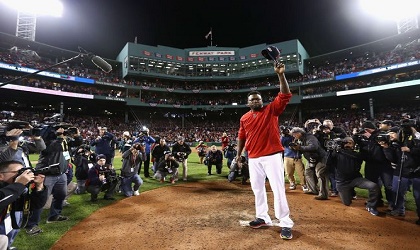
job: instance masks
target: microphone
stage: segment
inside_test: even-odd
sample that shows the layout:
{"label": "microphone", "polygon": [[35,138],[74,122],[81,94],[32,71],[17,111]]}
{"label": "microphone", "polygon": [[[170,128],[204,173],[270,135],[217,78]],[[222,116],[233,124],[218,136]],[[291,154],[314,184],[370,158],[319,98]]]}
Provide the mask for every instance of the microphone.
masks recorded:
{"label": "microphone", "polygon": [[112,66],[102,58],[96,55],[89,55],[89,58],[92,62],[94,64],[99,68],[106,73],[108,73],[112,71]]}
{"label": "microphone", "polygon": [[108,73],[112,71],[112,66],[102,58],[92,53],[87,51],[83,48],[80,46],[78,46],[78,48],[81,53],[82,57],[85,56],[90,60],[92,61],[92,63],[106,73]]}

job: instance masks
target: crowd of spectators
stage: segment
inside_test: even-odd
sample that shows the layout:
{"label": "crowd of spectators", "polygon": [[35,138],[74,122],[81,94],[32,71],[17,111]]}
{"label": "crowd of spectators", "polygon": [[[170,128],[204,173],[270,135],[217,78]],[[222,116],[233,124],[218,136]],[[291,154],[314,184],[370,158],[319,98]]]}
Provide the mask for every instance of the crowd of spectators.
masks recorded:
{"label": "crowd of spectators", "polygon": [[[95,116],[75,114],[69,114],[64,115],[64,121],[78,127],[83,138],[89,141],[98,135],[98,127],[107,127],[110,132],[121,138],[124,131],[128,131],[135,135],[144,126],[150,129],[150,135],[156,138],[165,138],[169,145],[174,142],[178,136],[183,136],[186,142],[192,143],[201,141],[206,142],[221,142],[222,134],[226,133],[230,141],[236,141],[239,119],[242,114],[233,114],[226,113],[218,119],[196,118],[185,118],[183,127],[181,118],[157,117],[150,119],[141,119],[124,122],[124,117]],[[306,120],[315,118],[321,120],[331,119],[336,126],[341,126],[349,135],[355,128],[359,128],[364,121],[371,119],[369,112],[364,110],[359,109],[339,110],[331,108],[327,110],[305,110],[302,112],[303,118],[301,122],[292,119],[292,113],[288,112],[284,113],[280,120],[281,125],[285,125],[291,127],[298,126],[303,127],[303,124]],[[378,108],[375,114],[375,121],[389,120],[400,121],[402,113],[407,113],[413,117],[420,117],[420,112],[415,104],[411,105],[386,107]],[[13,119],[27,121],[41,121],[46,117],[51,117],[53,113],[20,111],[17,111]]]}
{"label": "crowd of spectators", "polygon": [[[221,95],[207,94],[203,93],[187,94],[182,93],[176,95],[171,92],[139,91],[131,92],[121,89],[106,88],[82,84],[68,84],[55,82],[44,80],[30,78],[20,81],[20,85],[52,90],[104,96],[122,98],[139,98],[140,102],[147,103],[165,104],[174,105],[208,105],[212,106],[221,105],[232,105],[233,102],[239,105],[243,105],[247,103],[242,93],[236,93],[226,92]],[[341,81],[333,81],[328,83],[304,86],[300,88],[292,88],[293,95],[299,95],[304,96],[334,92],[382,85],[406,81],[419,79],[420,75],[420,70],[413,70],[403,74],[399,73],[389,74],[378,77],[372,76],[357,80],[352,79]],[[263,102],[269,102],[275,94],[273,90],[267,90],[266,98]],[[0,75],[0,81],[8,81],[14,78],[9,75]]]}
{"label": "crowd of spectators", "polygon": [[59,59],[55,58],[53,59],[46,56],[40,56],[36,54],[32,51],[18,50],[5,50],[3,49],[0,53],[0,61],[11,65],[15,65],[17,69],[18,68],[22,67],[40,70],[48,68],[48,71],[58,73],[63,75],[80,77],[92,79],[103,82],[110,82],[117,83],[121,82],[120,77],[116,72],[105,73],[92,64],[86,59],[78,59],[61,64],[55,67],[51,67],[54,65],[69,58],[61,58]]}
{"label": "crowd of spectators", "polygon": [[[330,60],[308,65],[307,73],[301,76],[288,77],[289,83],[301,83],[319,80],[320,79],[331,79],[335,76],[350,73],[358,72],[369,69],[381,67],[398,63],[414,61],[420,59],[420,43],[417,41],[397,46],[393,50],[380,52],[367,52],[359,56],[356,55],[352,58],[338,58],[334,61]],[[278,84],[276,78],[269,78],[262,81],[258,80],[214,82],[201,82],[167,81],[159,79],[153,81],[133,78],[123,79],[114,72],[107,74],[97,69],[89,68],[89,63],[69,62],[68,63],[52,68],[51,71],[66,75],[89,78],[109,83],[115,83],[136,86],[151,87],[169,89],[192,90],[198,89],[205,90],[225,90],[246,89],[258,87],[275,86]],[[0,51],[0,61],[19,67],[27,67],[37,69],[47,68],[55,64],[51,59],[42,57],[36,58],[25,53],[20,52]]]}

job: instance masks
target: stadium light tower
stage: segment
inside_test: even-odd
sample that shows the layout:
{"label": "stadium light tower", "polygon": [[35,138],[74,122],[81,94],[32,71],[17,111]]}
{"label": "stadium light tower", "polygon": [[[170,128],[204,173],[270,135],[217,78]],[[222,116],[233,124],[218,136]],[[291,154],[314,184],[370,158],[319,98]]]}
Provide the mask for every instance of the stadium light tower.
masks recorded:
{"label": "stadium light tower", "polygon": [[36,21],[38,16],[42,16],[47,15],[52,16],[61,17],[63,10],[63,6],[61,2],[57,0],[0,0],[4,4],[18,11],[16,31],[16,36],[28,40],[35,41],[36,25]]}
{"label": "stadium light tower", "polygon": [[418,22],[418,16],[420,12],[420,0],[397,0],[399,1],[391,0],[360,0],[360,3],[363,9],[375,16],[382,19],[390,19],[395,21],[397,25],[397,30],[398,34],[405,33],[415,29],[419,29]]}

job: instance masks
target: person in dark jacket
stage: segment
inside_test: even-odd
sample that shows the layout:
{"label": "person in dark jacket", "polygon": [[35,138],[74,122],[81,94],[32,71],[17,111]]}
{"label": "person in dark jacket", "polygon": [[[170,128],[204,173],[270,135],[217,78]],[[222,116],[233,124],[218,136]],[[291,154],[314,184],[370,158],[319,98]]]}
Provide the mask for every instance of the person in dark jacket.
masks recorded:
{"label": "person in dark jacket", "polygon": [[212,175],[211,171],[212,169],[212,165],[215,165],[217,174],[221,174],[223,163],[223,154],[221,150],[217,149],[218,148],[214,145],[212,145],[206,156],[208,171],[207,175]]}
{"label": "person in dark jacket", "polygon": [[[150,176],[149,170],[151,157],[151,152],[152,148],[156,141],[151,135],[150,137],[150,131],[148,128],[144,127],[143,128],[142,132],[141,130],[139,137],[132,143],[140,143],[144,145],[145,147],[146,161],[145,159],[144,164],[143,173],[145,178],[149,178]],[[138,173],[140,176],[141,163],[139,168]]]}
{"label": "person in dark jacket", "polygon": [[126,131],[122,133],[124,134],[123,135],[119,144],[119,149],[120,153],[124,153],[127,150],[132,147],[133,142],[132,138],[129,132],[130,131]]}
{"label": "person in dark jacket", "polygon": [[230,169],[233,159],[235,159],[237,155],[237,148],[235,143],[231,143],[226,147],[225,148],[223,152],[225,160],[226,158],[227,163],[227,167]]}
{"label": "person in dark jacket", "polygon": [[198,145],[194,148],[198,151],[197,152],[200,162],[200,164],[203,164],[203,162],[207,152],[207,146],[203,141],[199,141]]}
{"label": "person in dark jacket", "polygon": [[[358,136],[353,136],[355,143],[359,145],[360,151],[363,155],[365,162],[365,172],[364,176],[369,180],[378,184],[382,189],[382,184],[385,189],[385,196],[388,203],[389,208],[393,207],[394,201],[394,197],[392,189],[392,182],[393,170],[390,163],[387,159],[381,147],[378,143],[377,138],[381,131],[370,121],[365,121],[361,126],[364,132]],[[377,207],[383,206],[384,202],[382,199],[382,192],[380,192]]]}
{"label": "person in dark jacket", "polygon": [[89,169],[88,175],[87,186],[87,190],[91,195],[91,201],[94,202],[98,200],[98,195],[101,191],[105,192],[104,199],[107,200],[112,200],[116,199],[113,196],[118,183],[118,178],[116,174],[115,170],[112,165],[106,163],[106,156],[102,154],[97,156],[97,163],[93,167]]}
{"label": "person in dark jacket", "polygon": [[380,190],[377,184],[365,178],[363,178],[360,172],[363,159],[361,153],[354,150],[355,143],[351,137],[345,137],[342,141],[342,148],[331,151],[331,154],[329,158],[330,163],[329,166],[334,167],[335,177],[338,193],[341,200],[344,205],[349,206],[352,202],[354,188],[357,187],[363,189],[367,189],[369,193],[366,205],[366,209],[373,215],[377,216],[379,213],[376,208],[376,204]]}
{"label": "person in dark jacket", "polygon": [[183,180],[187,182],[188,170],[188,157],[191,153],[192,151],[189,145],[185,143],[185,141],[184,137],[180,136],[179,136],[176,143],[174,144],[172,148],[172,152],[176,160],[182,165],[183,169]]}
{"label": "person in dark jacket", "polygon": [[[48,193],[47,189],[43,184],[45,176],[40,174],[34,175],[33,171],[29,169],[25,169],[23,165],[20,161],[10,160],[12,161],[4,161],[0,163],[0,209],[1,213],[0,220],[0,234],[8,237],[9,242],[8,247],[10,248],[18,232],[20,227],[22,227],[23,217],[29,215],[23,213],[27,201],[29,201],[29,210],[32,211],[35,209],[41,209],[46,202]],[[8,227],[6,222],[10,217],[12,228]],[[28,187],[29,182],[34,182],[34,185],[28,191]]]}
{"label": "person in dark jacket", "polygon": [[95,154],[90,151],[90,149],[89,145],[81,145],[76,151],[74,157],[73,163],[75,164],[76,168],[75,174],[77,181],[77,188],[75,191],[76,194],[84,194],[86,191],[85,183],[88,178],[88,172],[90,167],[92,167],[95,162],[96,157]]}
{"label": "person in dark jacket", "polygon": [[157,171],[157,166],[160,161],[164,156],[164,152],[169,151],[170,151],[170,149],[168,145],[166,143],[166,139],[164,138],[160,138],[159,140],[159,144],[156,144],[153,148],[151,153],[153,160],[154,163],[152,169],[155,174]]}
{"label": "person in dark jacket", "polygon": [[326,165],[326,151],[321,147],[320,143],[317,138],[313,135],[305,132],[303,128],[296,127],[291,130],[292,135],[295,139],[296,143],[289,146],[294,150],[300,151],[308,161],[305,170],[305,175],[306,181],[309,191],[304,193],[311,193],[317,195],[314,199],[321,200],[328,200],[328,171]]}
{"label": "person in dark jacket", "polygon": [[386,157],[395,169],[393,173],[393,183],[392,187],[396,198],[394,198],[395,202],[391,210],[387,215],[399,217],[398,216],[405,216],[405,196],[411,185],[412,187],[412,191],[417,208],[416,210],[419,218],[416,222],[416,224],[420,225],[420,140],[415,138],[411,128],[402,126],[402,128],[396,127],[391,128],[388,134],[389,136],[389,141],[380,141],[380,143],[383,148]]}
{"label": "person in dark jacket", "polygon": [[113,159],[115,155],[115,149],[116,141],[115,136],[111,133],[108,132],[106,127],[100,127],[99,130],[99,135],[96,139],[91,141],[90,145],[95,147],[95,153],[98,155],[102,154],[106,156],[106,162],[107,164],[111,164],[113,163]]}
{"label": "person in dark jacket", "polygon": [[167,175],[171,176],[170,177],[170,180],[169,180],[171,184],[174,184],[178,178],[178,171],[179,163],[176,161],[174,156],[171,151],[165,151],[164,153],[164,157],[160,160],[157,166],[157,171],[153,178],[159,179],[158,180],[162,183],[164,182]]}
{"label": "person in dark jacket", "polygon": [[[140,168],[141,162],[146,160],[146,155],[144,146],[139,143],[135,143],[132,147],[124,152],[122,156],[123,161],[122,166],[121,172],[122,180],[122,186],[121,184],[122,191],[126,197],[135,196],[140,195],[139,189],[143,182],[141,178],[138,173],[138,169]],[[132,188],[132,183],[135,185]]]}
{"label": "person in dark jacket", "polygon": [[[62,126],[56,130],[56,139],[49,144],[45,150],[41,151],[38,162],[36,165],[36,170],[48,168],[52,170],[45,176],[44,184],[48,189],[48,196],[52,195],[53,197],[47,221],[47,223],[54,223],[68,220],[69,218],[66,216],[61,215],[64,200],[67,195],[67,177],[66,173],[68,170],[70,162],[70,146],[66,137],[64,128]],[[33,211],[28,221],[28,228],[32,228],[39,225],[41,218],[42,208]]]}

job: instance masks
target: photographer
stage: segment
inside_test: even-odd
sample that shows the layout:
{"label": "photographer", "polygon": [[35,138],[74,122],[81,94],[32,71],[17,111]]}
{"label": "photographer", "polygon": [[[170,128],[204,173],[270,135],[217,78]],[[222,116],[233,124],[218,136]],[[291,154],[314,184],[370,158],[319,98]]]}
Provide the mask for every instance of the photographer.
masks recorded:
{"label": "photographer", "polygon": [[300,144],[295,144],[289,145],[292,149],[301,152],[307,160],[307,164],[305,168],[305,176],[309,191],[304,193],[311,193],[317,195],[315,198],[317,200],[328,200],[328,171],[326,165],[326,151],[321,147],[320,143],[316,137],[312,134],[306,133],[304,129],[296,127],[291,130],[292,135],[296,140],[300,141]]}
{"label": "photographer", "polygon": [[420,225],[420,140],[414,138],[410,124],[405,124],[399,129],[398,127],[394,127],[389,130],[389,140],[380,142],[387,159],[391,162],[394,168],[392,188],[394,193],[396,196],[395,202],[392,210],[388,214],[392,216],[405,216],[405,196],[411,185],[412,185],[412,191],[417,209],[417,214],[419,218],[416,222],[416,224]]}
{"label": "photographer", "polygon": [[235,180],[237,176],[243,175],[242,176],[242,182],[241,180],[242,185],[246,185],[247,184],[247,180],[250,178],[249,173],[248,159],[246,151],[244,151],[244,153],[241,157],[240,163],[236,162],[236,158],[233,159],[231,164],[229,173],[227,178],[228,178],[229,183]]}
{"label": "photographer", "polygon": [[36,152],[40,152],[46,148],[44,141],[40,136],[36,136],[32,135],[32,142],[24,141],[20,141],[19,138],[22,134],[24,130],[17,129],[13,129],[6,132],[6,138],[9,142],[9,146],[2,153],[2,157],[0,160],[0,162],[13,159],[14,160],[19,161],[27,168],[31,168],[32,165],[29,159],[29,152],[31,151]]}
{"label": "photographer", "polygon": [[104,199],[107,200],[116,200],[113,197],[116,187],[118,183],[118,178],[115,171],[111,165],[106,163],[106,155],[101,154],[96,157],[97,162],[93,167],[89,169],[88,175],[88,179],[86,184],[88,193],[91,193],[91,202],[96,202],[98,198],[98,195],[101,191],[105,192]]}
{"label": "photographer", "polygon": [[320,125],[322,125],[322,123],[318,120],[320,119],[315,118],[313,119],[309,119],[305,122],[304,127],[306,132],[310,134],[315,134],[318,130]]}
{"label": "photographer", "polygon": [[126,150],[130,149],[133,143],[132,137],[131,136],[129,132],[130,131],[127,131],[123,132],[123,135],[119,144],[119,151],[120,153],[124,153]]}
{"label": "photographer", "polygon": [[[319,128],[319,130],[315,135],[321,143],[321,146],[326,150],[325,144],[329,141],[338,138],[342,138],[346,137],[346,132],[341,128],[333,125],[335,124],[330,120],[324,120]],[[327,167],[329,171],[329,177],[331,189],[331,193],[330,196],[334,197],[338,196],[334,170],[335,172],[335,166],[331,166],[328,160],[327,161]],[[328,154],[331,152],[327,152]]]}
{"label": "photographer", "polygon": [[206,155],[207,147],[207,146],[203,141],[199,141],[198,145],[195,147],[197,151],[199,159],[200,159],[200,164],[203,164],[203,161]]}
{"label": "photographer", "polygon": [[[68,170],[70,162],[70,153],[69,151],[70,147],[66,138],[65,130],[62,126],[55,131],[56,138],[49,144],[45,150],[41,151],[38,162],[35,169],[47,169],[47,174],[46,172],[44,184],[48,189],[48,197],[52,194],[53,197],[47,221],[47,223],[54,223],[68,220],[69,218],[61,214],[63,207],[63,202],[67,194],[67,177],[66,173]],[[27,232],[32,228],[37,227],[41,219],[42,208],[33,211],[28,221],[27,228]]]}
{"label": "photographer", "polygon": [[223,154],[221,150],[218,150],[216,146],[212,144],[211,148],[207,154],[206,159],[207,159],[208,175],[212,175],[211,171],[212,167],[212,165],[215,165],[217,174],[221,174],[223,163]]}
{"label": "photographer", "polygon": [[76,151],[73,158],[74,159],[73,161],[76,167],[76,171],[75,175],[77,180],[77,188],[75,191],[76,194],[83,194],[86,192],[86,188],[85,184],[87,179],[88,179],[88,172],[90,167],[92,167],[95,162],[96,157],[94,153],[90,150],[90,146],[88,145],[81,145]]}
{"label": "photographer", "polygon": [[295,190],[297,183],[294,176],[296,170],[299,177],[301,186],[303,191],[305,192],[309,191],[307,187],[304,173],[305,169],[302,160],[302,154],[298,151],[293,150],[290,145],[294,145],[298,143],[298,141],[295,141],[293,137],[290,133],[290,129],[285,127],[281,127],[281,142],[284,148],[284,164],[285,174],[289,182],[289,190]]}
{"label": "photographer", "polygon": [[231,142],[224,150],[224,156],[227,160],[227,165],[229,169],[231,165],[234,158],[236,158],[237,152],[236,148],[236,144],[232,143]]}
{"label": "photographer", "polygon": [[229,143],[229,137],[228,137],[226,132],[223,132],[222,135],[221,140],[222,146],[222,150],[223,152],[228,145]]}
{"label": "photographer", "polygon": [[[382,187],[381,184],[384,186],[386,199],[390,208],[394,202],[394,199],[392,189],[392,176],[393,170],[390,163],[387,159],[381,147],[378,142],[378,136],[380,136],[380,131],[373,123],[369,121],[365,121],[361,126],[362,130],[357,134],[353,138],[356,144],[358,144],[360,151],[362,154],[365,161],[365,178],[379,185],[380,189]],[[380,191],[376,207],[384,206],[384,203],[382,199],[382,193]]]}
{"label": "photographer", "polygon": [[182,164],[183,170],[183,180],[187,182],[188,170],[188,156],[192,153],[191,149],[189,145],[185,143],[185,141],[184,137],[180,136],[177,138],[177,142],[173,145],[172,150],[173,155],[174,155],[176,160]]}
{"label": "photographer", "polygon": [[166,143],[166,139],[164,138],[160,138],[159,140],[159,144],[158,144],[154,146],[152,151],[151,154],[154,160],[153,170],[154,174],[157,172],[157,168],[158,164],[160,161],[164,156],[164,152],[169,151],[170,151],[170,149],[168,145]]}
{"label": "photographer", "polygon": [[179,163],[175,160],[174,155],[170,152],[172,151],[165,151],[164,154],[164,158],[161,159],[158,163],[157,167],[157,171],[154,177],[160,181],[162,184],[165,180],[165,176],[170,175],[170,184],[174,184],[178,178],[178,171]]}
{"label": "photographer", "polygon": [[[0,234],[9,236],[9,247],[11,246],[21,226],[23,221],[23,216],[28,216],[28,214],[24,214],[25,208],[29,203],[29,210],[39,209],[43,207],[47,199],[47,190],[43,184],[45,176],[40,174],[36,175],[30,169],[26,169],[20,161],[10,160],[12,161],[5,161],[0,163],[0,209],[2,214],[0,224]],[[35,185],[31,188],[28,186],[31,181]]]}
{"label": "photographer", "polygon": [[[122,179],[122,183],[121,187],[123,192],[126,197],[134,196],[138,196],[140,194],[139,191],[140,186],[143,184],[143,180],[141,178],[138,174],[138,170],[140,167],[141,162],[146,160],[145,150],[144,146],[139,143],[135,143],[132,147],[124,152],[122,156],[123,161],[122,166],[121,173]],[[132,183],[134,183],[134,187],[131,187]]]}
{"label": "photographer", "polygon": [[106,156],[106,162],[107,164],[111,164],[113,163],[113,159],[115,155],[115,148],[116,140],[115,136],[111,133],[108,132],[106,127],[99,127],[99,133],[98,137],[94,140],[91,141],[90,146],[95,147],[95,151],[96,155],[98,155],[102,154]]}
{"label": "photographer", "polygon": [[[149,178],[150,176],[149,170],[151,154],[151,150],[152,146],[156,141],[153,137],[149,135],[150,131],[148,128],[144,127],[139,136],[135,141],[134,139],[134,143],[142,143],[145,147],[146,160],[144,162],[144,167],[143,171],[144,175],[145,178]],[[138,173],[140,176],[141,163],[139,168]]]}
{"label": "photographer", "polygon": [[377,184],[362,177],[360,171],[363,160],[361,153],[354,150],[355,143],[351,137],[346,137],[343,139],[335,141],[340,144],[337,148],[337,150],[332,150],[329,159],[330,166],[334,167],[335,177],[338,193],[343,204],[349,206],[352,202],[353,193],[355,187],[368,190],[369,192],[366,208],[372,215],[377,216],[379,213],[376,208],[376,204],[380,190]]}
{"label": "photographer", "polygon": [[[46,146],[43,139],[39,136],[32,136],[32,142],[26,142],[22,143],[18,140],[23,131],[19,129],[13,129],[6,132],[6,138],[10,141],[9,146],[2,154],[0,158],[0,162],[12,160],[21,162],[25,168],[32,168],[32,165],[29,159],[29,151],[39,152],[45,150]],[[42,229],[37,226],[37,223],[33,223],[29,222],[26,226],[26,233],[30,235],[35,235],[41,233]],[[42,211],[42,207],[40,208],[31,210],[31,218],[33,215],[35,216]]]}

